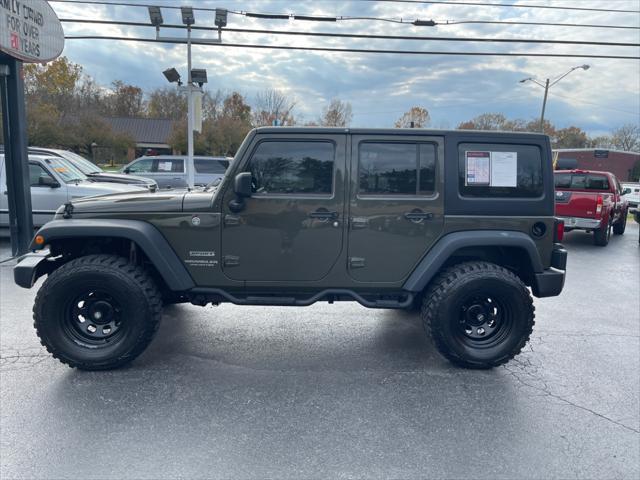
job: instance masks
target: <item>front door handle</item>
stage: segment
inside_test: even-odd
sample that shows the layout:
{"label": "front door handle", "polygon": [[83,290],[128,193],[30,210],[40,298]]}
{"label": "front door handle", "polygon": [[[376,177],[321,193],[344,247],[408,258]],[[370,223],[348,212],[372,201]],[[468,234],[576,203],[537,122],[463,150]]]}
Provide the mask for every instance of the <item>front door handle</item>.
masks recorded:
{"label": "front door handle", "polygon": [[410,212],[404,213],[404,218],[414,223],[421,223],[425,220],[432,219],[434,215],[430,212],[424,212],[418,209],[415,209]]}
{"label": "front door handle", "polygon": [[334,211],[329,211],[325,209],[319,209],[317,210],[312,212],[307,215],[311,218],[328,220],[337,219],[338,217],[338,212]]}

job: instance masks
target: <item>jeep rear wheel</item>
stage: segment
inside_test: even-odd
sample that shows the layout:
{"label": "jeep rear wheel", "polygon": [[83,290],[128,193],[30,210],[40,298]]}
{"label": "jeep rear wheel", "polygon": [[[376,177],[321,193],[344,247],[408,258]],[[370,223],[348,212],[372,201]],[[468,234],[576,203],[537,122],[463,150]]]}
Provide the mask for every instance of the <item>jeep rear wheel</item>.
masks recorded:
{"label": "jeep rear wheel", "polygon": [[422,316],[425,328],[430,333],[439,352],[454,364],[469,368],[490,368],[506,363],[520,352],[530,337],[534,323],[534,309],[531,296],[527,288],[518,277],[507,269],[491,263],[478,261],[458,264],[444,271],[432,282],[425,295],[422,310]]}
{"label": "jeep rear wheel", "polygon": [[35,328],[41,342],[54,357],[72,367],[88,370],[100,370],[120,367],[137,357],[147,347],[159,325],[162,306],[161,296],[153,282],[143,269],[129,263],[124,258],[111,255],[89,255],[72,260],[51,273],[38,292],[33,310]]}

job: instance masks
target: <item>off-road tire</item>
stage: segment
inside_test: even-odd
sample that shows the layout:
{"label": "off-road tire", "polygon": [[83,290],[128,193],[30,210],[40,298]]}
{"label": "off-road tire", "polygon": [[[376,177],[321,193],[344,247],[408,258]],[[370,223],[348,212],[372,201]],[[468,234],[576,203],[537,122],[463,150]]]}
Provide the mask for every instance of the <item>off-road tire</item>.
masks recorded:
{"label": "off-road tire", "polygon": [[[455,265],[441,272],[431,283],[425,293],[421,315],[426,332],[433,340],[439,352],[452,363],[466,368],[487,369],[501,365],[518,355],[529,339],[534,325],[534,308],[532,298],[526,286],[514,273],[498,265],[482,261],[472,261]],[[497,323],[497,317],[493,317],[495,331],[487,332],[487,338],[471,339],[466,331],[471,328],[465,324],[466,319],[464,307],[466,300],[484,296],[490,296],[496,311],[500,313],[503,323]]]}
{"label": "off-road tire", "polygon": [[625,231],[626,227],[627,219],[628,215],[628,211],[624,211],[622,217],[617,223],[613,225],[613,233],[616,235],[623,235]]}
{"label": "off-road tire", "polygon": [[593,236],[594,245],[599,246],[607,246],[609,242],[611,234],[611,224],[607,224],[607,227],[601,228],[594,230],[594,238]]}
{"label": "off-road tire", "polygon": [[[152,279],[141,267],[131,264],[123,257],[99,254],[80,257],[66,263],[50,274],[38,292],[33,309],[34,326],[42,344],[55,358],[71,367],[86,370],[105,370],[123,366],[141,354],[150,343],[159,326],[162,312],[162,298]],[[93,319],[99,309],[100,316],[101,323]],[[93,334],[88,331],[92,328],[99,331]],[[84,313],[78,315],[79,309],[84,309]],[[111,335],[105,334],[107,327]],[[112,324],[103,323],[110,319]],[[85,324],[92,321],[95,325]],[[89,314],[87,308],[93,308]]]}

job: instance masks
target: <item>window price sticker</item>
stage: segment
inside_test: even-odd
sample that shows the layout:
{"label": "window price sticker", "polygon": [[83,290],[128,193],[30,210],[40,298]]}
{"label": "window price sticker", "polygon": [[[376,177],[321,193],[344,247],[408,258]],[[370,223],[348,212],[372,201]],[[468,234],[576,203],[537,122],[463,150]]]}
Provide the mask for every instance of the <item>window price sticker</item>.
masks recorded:
{"label": "window price sticker", "polygon": [[465,184],[469,186],[489,186],[491,178],[490,172],[491,152],[481,151],[465,151]]}
{"label": "window price sticker", "polygon": [[465,151],[465,185],[472,186],[509,187],[513,188],[517,187],[517,152]]}

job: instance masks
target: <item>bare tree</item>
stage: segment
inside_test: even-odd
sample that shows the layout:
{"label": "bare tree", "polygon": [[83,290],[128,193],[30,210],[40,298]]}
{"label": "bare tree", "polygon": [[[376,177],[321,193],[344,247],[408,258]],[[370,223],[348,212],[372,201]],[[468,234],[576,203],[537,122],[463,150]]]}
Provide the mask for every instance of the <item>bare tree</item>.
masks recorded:
{"label": "bare tree", "polygon": [[321,126],[344,127],[349,126],[352,118],[352,108],[350,102],[343,102],[338,99],[332,99],[328,105],[324,107],[322,116],[319,122]]}
{"label": "bare tree", "polygon": [[621,126],[612,132],[612,145],[617,149],[627,151],[640,151],[640,126],[637,124],[630,123]]}
{"label": "bare tree", "polygon": [[287,96],[284,92],[274,89],[267,89],[257,94],[252,117],[254,126],[261,126],[280,125],[285,126],[294,124],[293,110],[296,104],[295,100]]}
{"label": "bare tree", "polygon": [[398,128],[423,128],[429,125],[430,121],[430,116],[428,112],[425,108],[414,106],[409,111],[404,113],[402,117],[395,122],[395,127]]}
{"label": "bare tree", "polygon": [[152,91],[149,96],[148,107],[148,116],[154,118],[167,118],[175,120],[181,120],[185,118],[187,114],[187,104],[186,97],[180,93],[174,88],[167,87],[163,88],[158,88]]}

